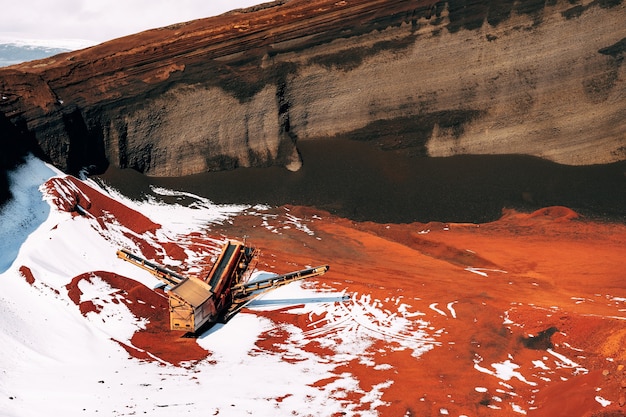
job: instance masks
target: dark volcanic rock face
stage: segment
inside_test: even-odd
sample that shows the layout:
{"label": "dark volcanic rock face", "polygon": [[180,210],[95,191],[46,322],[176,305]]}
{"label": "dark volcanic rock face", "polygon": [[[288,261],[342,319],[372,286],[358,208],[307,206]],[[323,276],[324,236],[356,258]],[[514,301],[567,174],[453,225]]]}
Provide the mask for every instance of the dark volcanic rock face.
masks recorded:
{"label": "dark volcanic rock face", "polygon": [[109,164],[157,176],[176,176],[241,167],[284,166],[294,171],[302,166],[297,142],[341,137],[374,142],[382,149],[422,156],[448,156],[462,154],[527,154],[570,165],[604,164],[626,159],[626,93],[624,61],[626,8],[621,0],[606,0],[583,4],[529,0],[510,2],[452,0],[447,2],[368,0],[352,1],[298,0],[276,3],[126,37],[91,48],[0,70],[0,105],[3,147],[36,150],[70,173],[89,166],[102,170]]}
{"label": "dark volcanic rock face", "polygon": [[0,206],[10,198],[9,186],[7,172],[23,162],[23,157],[29,152],[33,152],[38,156],[45,159],[45,155],[36,152],[38,147],[34,137],[26,128],[23,123],[16,126],[9,121],[3,114],[0,114],[0,145],[2,150],[0,154]]}

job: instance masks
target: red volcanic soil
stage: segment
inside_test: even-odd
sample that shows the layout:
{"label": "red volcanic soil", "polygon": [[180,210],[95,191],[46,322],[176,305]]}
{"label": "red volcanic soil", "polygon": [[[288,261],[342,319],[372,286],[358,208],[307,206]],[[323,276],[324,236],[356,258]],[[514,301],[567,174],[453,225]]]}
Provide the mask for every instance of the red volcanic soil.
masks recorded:
{"label": "red volcanic soil", "polygon": [[[267,231],[260,216],[238,216],[233,224],[224,226],[223,233],[234,236],[246,235],[251,243],[262,250],[260,269],[286,271],[302,265],[331,264],[331,270],[316,284],[382,300],[401,296],[416,303],[434,329],[443,329],[438,338],[439,345],[415,359],[408,350],[384,348],[381,342],[374,346],[380,353],[377,362],[391,365],[390,370],[373,370],[354,361],[346,364],[343,370],[357,376],[364,390],[387,379],[394,381],[380,399],[390,406],[377,408],[382,416],[490,415],[519,416],[520,412],[501,404],[502,399],[520,405],[531,416],[624,416],[626,391],[626,269],[624,263],[626,252],[626,225],[587,221],[566,207],[550,207],[529,214],[506,210],[500,220],[484,224],[383,224],[354,222],[304,207],[282,207],[273,214],[294,216],[315,233],[311,236],[294,227],[279,229],[279,233]],[[509,360],[520,366],[518,370],[529,383],[514,377],[505,381],[479,371],[476,366],[493,370],[491,363],[504,363]],[[278,322],[289,321],[304,327],[307,319],[275,311],[262,313]],[[555,354],[574,360],[576,366],[542,371],[537,362],[560,363]],[[597,398],[612,401],[606,408],[602,406]],[[272,344],[265,340],[263,346],[270,349]],[[279,339],[281,334],[274,332],[271,336]],[[320,355],[329,353],[320,347]]]}
{"label": "red volcanic soil", "polygon": [[[121,203],[108,195],[98,192],[85,183],[72,176],[50,178],[44,185],[47,194],[58,210],[68,212],[75,216],[85,216],[96,220],[100,228],[99,232],[106,237],[106,232],[113,222],[124,225],[124,233],[127,238],[135,242],[141,249],[143,256],[158,261],[162,259],[163,255],[162,250],[166,251],[168,256],[183,262],[187,255],[181,246],[172,242],[159,242],[158,248],[149,242],[137,237],[146,234],[154,234],[162,227],[143,214]],[[193,250],[195,242],[205,247],[218,247],[215,242],[206,243],[206,235],[198,232],[187,235],[189,248]],[[210,265],[205,265],[204,268],[210,269]]]}
{"label": "red volcanic soil", "polygon": [[[327,386],[348,373],[359,381],[359,389],[343,394],[345,399],[369,409],[371,401],[362,401],[368,392],[384,387],[378,412],[382,416],[519,416],[521,411],[535,417],[561,416],[612,417],[624,416],[626,397],[626,278],[626,224],[589,221],[566,207],[550,207],[527,214],[509,210],[497,221],[481,224],[428,223],[384,224],[348,220],[315,209],[298,206],[285,206],[256,213],[253,209],[221,225],[214,225],[211,234],[245,239],[262,252],[257,269],[282,273],[327,263],[332,266],[328,274],[306,285],[353,294],[352,301],[364,297],[376,301],[379,310],[396,314],[400,299],[422,314],[432,340],[431,348],[417,355],[392,338],[375,340],[364,359],[341,362],[330,377],[317,382],[315,386]],[[78,275],[67,287],[69,295],[85,315],[100,308],[91,301],[82,300],[78,282],[97,276],[123,295],[117,302],[124,302],[136,317],[148,319],[147,329],[136,332],[129,343],[118,341],[132,356],[145,360],[158,360],[181,365],[206,358],[211,354],[181,333],[169,331],[167,300],[164,294],[107,271]],[[296,360],[280,347],[289,336],[283,323],[309,330],[320,317],[290,314],[288,309],[249,312],[270,318],[278,325],[258,340],[257,348],[282,354],[287,362]],[[98,217],[117,209],[109,199],[90,200],[89,213]],[[334,350],[313,338],[306,348],[320,357],[332,357]],[[496,375],[496,367],[506,364],[517,373],[508,376]],[[88,200],[78,191],[70,202]],[[384,366],[373,368],[367,361]],[[204,239],[200,232],[194,240]],[[119,215],[130,215],[125,209]]]}
{"label": "red volcanic soil", "polygon": [[22,265],[19,270],[22,276],[25,278],[26,282],[32,285],[35,283],[35,278],[33,274],[32,273],[31,269],[26,266]]}
{"label": "red volcanic soil", "polygon": [[[156,224],[144,215],[124,205],[118,201],[104,194],[97,192],[83,182],[71,176],[50,178],[44,185],[47,195],[51,197],[52,202],[59,210],[69,212],[76,216],[80,215],[94,217],[103,230],[107,230],[107,219],[111,220],[114,212],[116,219],[132,232],[127,234],[128,238],[135,240],[140,245],[145,256],[156,257],[156,251],[146,242],[137,241],[134,237],[138,234],[149,232],[153,233],[161,227]],[[185,252],[179,251],[177,256]]]}
{"label": "red volcanic soil", "polygon": [[108,272],[100,271],[85,274],[75,277],[67,287],[69,297],[79,308],[84,316],[92,312],[97,313],[102,309],[91,300],[80,301],[82,293],[78,286],[79,282],[83,280],[91,281],[96,276],[108,283],[121,297],[112,301],[117,303],[124,302],[129,309],[136,317],[148,319],[146,328],[135,333],[131,339],[129,345],[121,341],[117,341],[130,355],[139,359],[151,361],[160,360],[177,365],[183,362],[195,361],[206,358],[210,353],[200,347],[193,339],[181,337],[181,333],[168,331],[169,327],[168,297],[160,290],[153,290],[133,280]]}

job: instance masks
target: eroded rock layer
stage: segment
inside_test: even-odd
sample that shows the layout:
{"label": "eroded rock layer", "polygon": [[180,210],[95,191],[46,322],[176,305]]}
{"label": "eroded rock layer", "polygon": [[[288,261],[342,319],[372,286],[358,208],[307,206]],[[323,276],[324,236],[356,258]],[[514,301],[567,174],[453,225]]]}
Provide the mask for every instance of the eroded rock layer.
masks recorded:
{"label": "eroded rock layer", "polygon": [[411,155],[446,156],[461,154],[528,154],[571,165],[604,164],[626,159],[626,72],[623,64],[626,47],[626,8],[621,0],[599,0],[591,2],[521,0],[507,3],[487,0],[414,1],[398,0],[295,0],[274,3],[121,38],[87,49],[0,70],[0,118],[7,147],[21,150],[29,137],[27,149],[37,149],[62,169],[73,173],[90,166],[102,170],[109,164],[157,176],[175,176],[240,167],[281,165],[295,171],[302,165],[297,142],[338,137],[376,142],[383,149],[401,150]]}

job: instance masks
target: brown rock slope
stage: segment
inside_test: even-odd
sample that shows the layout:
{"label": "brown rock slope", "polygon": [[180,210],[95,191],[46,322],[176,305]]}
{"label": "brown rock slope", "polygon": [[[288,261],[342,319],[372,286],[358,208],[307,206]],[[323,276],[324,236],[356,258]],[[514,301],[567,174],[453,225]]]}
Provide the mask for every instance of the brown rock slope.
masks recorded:
{"label": "brown rock slope", "polygon": [[539,156],[567,164],[600,164],[626,159],[626,108],[623,58],[626,45],[626,8],[621,0],[602,0],[591,2],[485,1],[295,0],[275,3],[120,38],[91,48],[0,70],[0,111],[5,147],[19,153],[27,141],[29,150],[38,148],[62,169],[73,172],[90,165],[102,169],[110,163],[158,176],[174,176],[245,166],[283,165],[295,171],[302,164],[295,144],[299,141],[342,136],[363,140],[376,140],[384,149],[402,149],[411,154],[437,156],[469,153],[488,154],[519,153]]}

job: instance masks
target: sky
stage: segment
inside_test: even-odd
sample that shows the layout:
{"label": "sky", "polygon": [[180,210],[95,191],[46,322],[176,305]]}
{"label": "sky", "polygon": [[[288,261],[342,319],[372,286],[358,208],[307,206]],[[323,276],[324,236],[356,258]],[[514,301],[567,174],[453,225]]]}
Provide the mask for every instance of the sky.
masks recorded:
{"label": "sky", "polygon": [[262,0],[90,0],[22,0],[16,1],[2,0],[2,13],[4,17],[0,25],[0,41],[21,40],[58,41],[66,40],[86,44],[94,44],[146,30],[186,21],[222,14],[227,11],[266,2]]}

